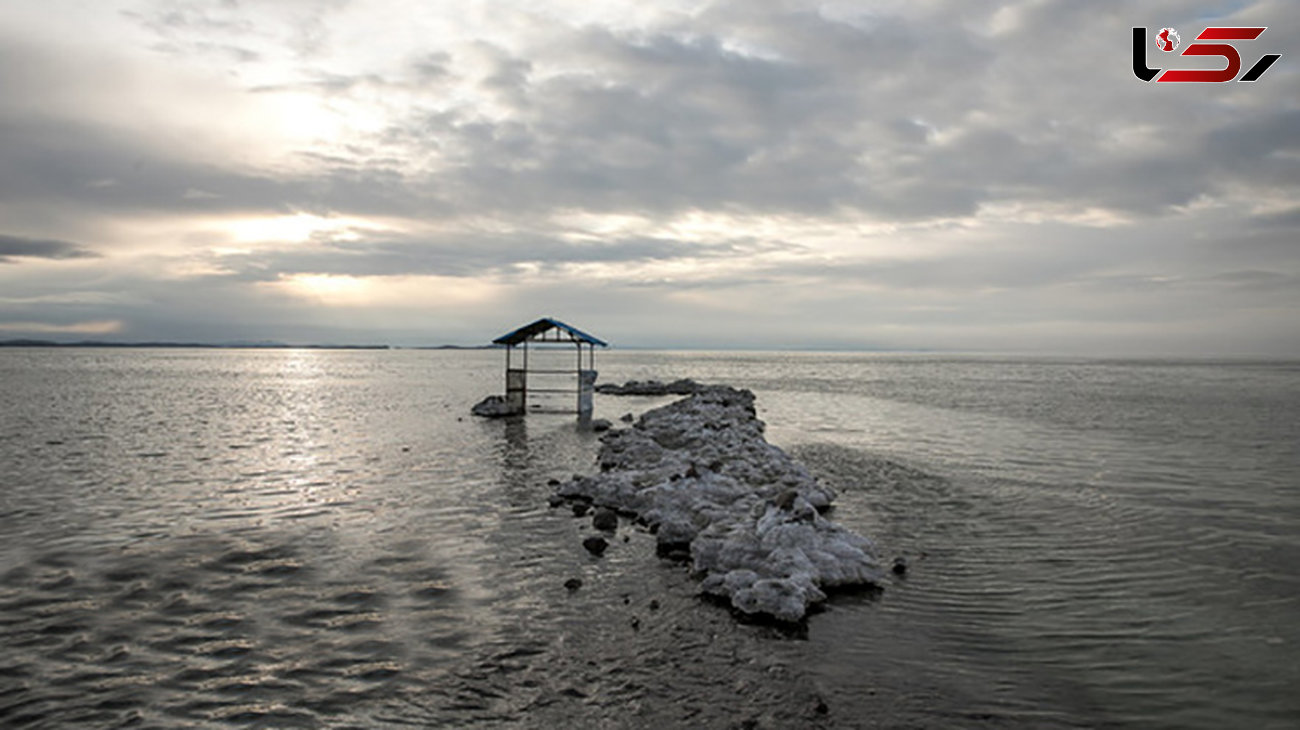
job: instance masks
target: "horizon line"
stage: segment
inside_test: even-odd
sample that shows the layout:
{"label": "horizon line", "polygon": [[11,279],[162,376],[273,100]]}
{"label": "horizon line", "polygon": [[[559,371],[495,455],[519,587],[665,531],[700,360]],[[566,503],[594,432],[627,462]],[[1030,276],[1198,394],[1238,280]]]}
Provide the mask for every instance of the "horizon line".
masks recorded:
{"label": "horizon line", "polygon": [[[610,346],[611,350],[646,352],[660,351],[671,352],[796,353],[966,356],[1090,360],[1173,360],[1267,362],[1285,362],[1300,361],[1300,354],[1224,353],[1148,353],[1043,351],[1024,350],[911,348],[889,348],[834,345],[787,347],[721,346],[707,347],[688,345],[653,346],[648,345]],[[130,341],[95,340],[60,341],[31,338],[0,339],[0,348],[94,349],[242,349],[379,350],[502,350],[506,346],[489,343],[472,345],[447,343],[428,345],[377,343],[358,344],[340,343],[291,343],[272,341],[191,342],[162,340]]]}

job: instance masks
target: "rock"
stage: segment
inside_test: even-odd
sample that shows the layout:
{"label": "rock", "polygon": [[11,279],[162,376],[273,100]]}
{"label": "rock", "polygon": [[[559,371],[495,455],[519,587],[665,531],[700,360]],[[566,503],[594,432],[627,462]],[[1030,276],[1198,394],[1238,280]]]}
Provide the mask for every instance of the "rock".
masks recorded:
{"label": "rock", "polygon": [[619,513],[628,514],[655,535],[658,554],[691,562],[703,593],[723,598],[739,611],[794,623],[803,619],[810,606],[826,600],[824,589],[852,585],[882,585],[884,577],[870,541],[822,517],[836,495],[781,449],[766,442],[751,392],[728,387],[695,385],[691,396],[642,414],[633,428],[609,431],[601,436],[600,473],[562,485],[559,492],[569,499],[587,499]]}
{"label": "rock", "polygon": [[589,536],[582,541],[583,547],[594,555],[599,556],[603,554],[607,548],[609,543],[603,537],[595,536]]}
{"label": "rock", "polygon": [[572,512],[575,517],[580,517],[585,516],[588,512],[591,506],[586,502],[577,502],[572,505]]}
{"label": "rock", "polygon": [[605,508],[598,508],[593,517],[592,523],[594,528],[603,531],[613,531],[617,529],[618,525],[618,518],[617,513],[612,510]]}
{"label": "rock", "polygon": [[649,610],[653,611],[657,611],[660,607],[660,602],[656,599],[652,599],[649,603]]}
{"label": "rock", "polygon": [[779,495],[774,501],[774,505],[778,508],[789,512],[793,507],[795,499],[799,496],[795,490],[786,490]]}
{"label": "rock", "polygon": [[630,620],[630,625],[633,630],[639,630],[641,623],[639,617],[633,616]]}
{"label": "rock", "polygon": [[563,583],[564,587],[570,592],[578,590],[583,585],[583,581],[578,578],[570,578]]}
{"label": "rock", "polygon": [[908,563],[905,557],[899,556],[894,559],[892,567],[892,572],[896,575],[901,577],[905,575],[908,569]]}
{"label": "rock", "polygon": [[548,505],[552,508],[556,508],[561,506],[565,503],[565,499],[558,495],[551,495],[548,499]]}
{"label": "rock", "polygon": [[661,557],[667,560],[680,563],[688,563],[691,559],[691,555],[688,547],[683,547],[679,545],[671,545],[667,546],[657,546],[657,554]]}
{"label": "rock", "polygon": [[604,432],[610,430],[612,427],[612,423],[606,419],[595,419],[591,421],[590,428],[595,432]]}
{"label": "rock", "polygon": [[496,395],[489,395],[470,409],[473,415],[493,418],[514,415],[518,415],[509,406],[504,396]]}
{"label": "rock", "polygon": [[634,420],[634,415],[629,412],[620,417],[620,421],[627,423],[632,423]]}
{"label": "rock", "polygon": [[644,395],[651,396],[674,395],[690,395],[705,387],[690,379],[680,379],[667,384],[654,380],[644,382],[633,380],[622,385],[612,384],[600,384],[594,387],[596,392],[611,395]]}
{"label": "rock", "polygon": [[561,483],[559,479],[551,478],[547,480],[547,485],[552,487],[559,486]]}

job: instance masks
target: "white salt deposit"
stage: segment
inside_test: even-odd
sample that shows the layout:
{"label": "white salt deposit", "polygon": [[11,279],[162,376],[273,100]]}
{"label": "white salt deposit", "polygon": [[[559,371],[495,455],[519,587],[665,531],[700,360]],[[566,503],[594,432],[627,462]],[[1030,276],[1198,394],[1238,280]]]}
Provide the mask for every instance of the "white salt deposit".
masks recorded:
{"label": "white salt deposit", "polygon": [[794,622],[803,618],[809,606],[825,599],[824,587],[883,583],[871,541],[829,521],[820,514],[835,499],[833,490],[818,483],[805,468],[763,438],[763,423],[755,416],[753,393],[724,386],[700,386],[692,396],[646,413],[630,428],[611,431],[602,437],[599,475],[577,478],[557,488],[561,496],[591,500],[595,504],[633,515],[655,530],[661,552],[688,551],[705,593],[725,598],[741,611]]}

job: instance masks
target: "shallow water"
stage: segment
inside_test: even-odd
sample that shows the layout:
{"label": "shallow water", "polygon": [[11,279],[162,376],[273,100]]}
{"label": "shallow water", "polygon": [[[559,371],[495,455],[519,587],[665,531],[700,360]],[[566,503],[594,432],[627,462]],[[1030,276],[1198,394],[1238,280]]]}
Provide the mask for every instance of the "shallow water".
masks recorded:
{"label": "shallow water", "polygon": [[1028,726],[1227,727],[1291,727],[1300,715],[1300,667],[1295,650],[1300,632],[1300,370],[1295,363],[1132,362],[877,356],[764,354],[697,356],[678,369],[754,387],[772,440],[786,446],[842,491],[835,519],[878,539],[887,554],[907,555],[913,568],[875,603],[838,602],[814,623],[811,640],[826,650],[816,669],[848,687],[864,659],[879,650],[870,627],[888,625],[915,638],[898,670],[944,686],[946,696],[967,695],[954,706],[936,701],[938,715]]}
{"label": "shallow water", "polygon": [[[562,416],[533,415],[515,424],[470,418],[468,405],[500,387],[501,354],[481,351],[33,350],[0,350],[0,464],[0,723],[9,726],[256,726],[543,725],[563,721],[583,726],[758,725],[1065,727],[1286,727],[1296,716],[1300,519],[1300,368],[1286,363],[1142,363],[855,355],[612,352],[597,357],[603,380],[686,376],[754,388],[772,441],[791,449],[843,492],[833,518],[878,540],[885,556],[906,555],[912,569],[882,593],[840,596],[798,637],[735,622],[729,612],[693,598],[694,583],[680,567],[653,557],[653,537],[624,525],[604,558],[591,558],[579,545],[590,524],[547,507],[548,479],[591,469],[597,440]],[[612,418],[667,402],[662,399],[597,397],[598,414]]]}

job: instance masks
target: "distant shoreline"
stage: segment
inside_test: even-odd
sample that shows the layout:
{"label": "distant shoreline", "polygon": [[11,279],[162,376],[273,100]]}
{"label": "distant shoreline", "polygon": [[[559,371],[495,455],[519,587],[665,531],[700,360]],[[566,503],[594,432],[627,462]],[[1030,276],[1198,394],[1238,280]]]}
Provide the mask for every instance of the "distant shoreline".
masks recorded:
{"label": "distant shoreline", "polygon": [[293,344],[269,342],[265,343],[207,343],[154,341],[136,342],[87,341],[64,342],[30,339],[12,339],[0,341],[0,347],[61,348],[153,348],[186,349],[198,348],[207,349],[311,349],[334,350],[378,350],[401,349],[428,350],[464,350],[497,349],[497,345],[477,345],[473,346],[447,345],[403,347],[384,344]]}
{"label": "distant shoreline", "polygon": [[[892,358],[954,358],[987,361],[994,360],[1105,364],[1188,365],[1300,365],[1300,355],[1266,355],[1250,353],[1188,355],[1148,353],[1127,355],[1102,353],[1088,354],[1044,352],[1004,352],[1000,351],[919,349],[905,350],[806,348],[765,349],[629,346],[614,348],[623,352],[711,352],[735,354],[781,354],[839,356],[880,356]],[[315,344],[292,344],[277,342],[238,342],[216,343],[157,341],[123,342],[88,340],[68,342],[34,339],[0,339],[0,348],[45,348],[49,349],[88,348],[117,349],[233,349],[256,350],[288,349],[382,351],[386,350],[451,351],[502,350],[505,346],[492,344],[467,345]]]}

